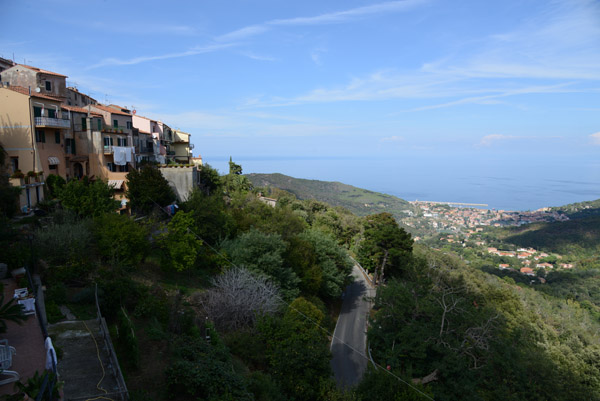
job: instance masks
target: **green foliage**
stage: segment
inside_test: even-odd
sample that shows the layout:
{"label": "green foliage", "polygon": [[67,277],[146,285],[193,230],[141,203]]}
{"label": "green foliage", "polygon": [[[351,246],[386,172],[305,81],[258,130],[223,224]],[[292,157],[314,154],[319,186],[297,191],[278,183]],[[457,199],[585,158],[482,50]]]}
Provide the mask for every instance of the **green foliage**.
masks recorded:
{"label": "green foliage", "polygon": [[106,213],[116,212],[120,205],[120,201],[113,199],[114,189],[108,186],[107,182],[100,180],[90,181],[85,177],[81,180],[72,180],[68,182],[60,192],[58,196],[64,208],[76,212],[79,216],[88,217],[96,217]]}
{"label": "green foliage", "polygon": [[[321,284],[319,291],[320,295],[327,298],[336,298],[340,296],[344,288],[352,269],[353,264],[346,251],[338,245],[334,238],[319,230],[315,229],[310,229],[299,235],[299,239],[307,242],[312,245],[320,272]],[[306,277],[306,273],[302,276]]]}
{"label": "green foliage", "polygon": [[7,321],[14,322],[18,324],[22,324],[27,318],[27,317],[23,312],[22,306],[17,303],[15,299],[10,298],[6,303],[3,288],[3,284],[0,287],[0,333],[6,333],[7,327]]}
{"label": "green foliage", "polygon": [[48,323],[52,324],[56,323],[65,318],[64,314],[61,311],[59,306],[53,301],[50,301],[45,303],[46,316],[47,316]]}
{"label": "green foliage", "polygon": [[222,196],[217,195],[209,196],[199,191],[194,191],[182,206],[184,211],[191,213],[194,223],[194,230],[203,240],[212,245],[216,244],[225,238],[229,237],[234,227],[234,223],[231,217],[226,211],[226,205]]}
{"label": "green foliage", "polygon": [[48,194],[50,198],[54,198],[58,197],[60,193],[64,188],[66,184],[65,179],[58,175],[53,174],[49,174],[45,181],[46,185],[48,189]]}
{"label": "green foliage", "polygon": [[229,166],[229,174],[222,176],[221,179],[225,193],[231,196],[237,193],[246,193],[252,189],[252,185],[250,181],[246,176],[242,175],[242,169],[241,165],[235,164],[230,157]]}
{"label": "green foliage", "polygon": [[95,219],[93,229],[100,254],[107,260],[114,264],[120,264],[126,266],[134,266],[138,264],[147,252],[150,244],[148,239],[149,233],[147,228],[137,223],[127,216],[115,214],[103,214]]}
{"label": "green foliage", "polygon": [[329,182],[314,180],[299,179],[280,174],[248,174],[247,176],[256,187],[275,187],[292,193],[300,200],[317,200],[332,206],[342,206],[358,216],[366,216],[374,213],[389,212],[397,218],[404,216],[404,210],[414,211],[413,206],[406,201],[390,195],[373,192],[337,182]]}
{"label": "green foliage", "polygon": [[402,270],[410,263],[413,242],[410,235],[403,229],[399,227],[396,221],[390,213],[380,213],[365,218],[364,238],[360,246],[358,254],[359,261],[364,268],[372,272],[375,272],[378,277],[393,277],[402,274]]}
{"label": "green foliage", "polygon": [[322,329],[318,327],[324,319],[323,313],[315,306],[304,298],[297,298],[290,305],[282,320],[268,319],[263,320],[259,326],[260,335],[267,345],[267,350],[266,354],[269,361],[269,371],[279,384],[289,400],[315,400],[319,399],[320,382],[328,380],[331,375],[329,360],[330,355],[326,335]]}
{"label": "green foliage", "polygon": [[[423,386],[418,386],[412,385],[419,390],[417,391],[382,369],[375,370],[370,364],[356,392],[361,401],[424,401],[433,398],[431,392]],[[405,382],[409,382],[411,378],[402,378]],[[417,392],[420,391],[427,395],[427,397]]]}
{"label": "green foliage", "polygon": [[171,219],[167,226],[167,232],[161,235],[160,240],[165,251],[163,260],[164,264],[171,267],[177,271],[183,271],[191,269],[195,266],[198,253],[202,245],[202,241],[196,238],[193,232],[194,222],[192,214],[180,211]]}
{"label": "green foliage", "polygon": [[217,170],[213,168],[208,164],[204,164],[199,170],[200,182],[200,190],[207,195],[213,194],[218,195],[219,190],[222,184],[220,176]]}
{"label": "green foliage", "polygon": [[[59,382],[56,374],[47,370],[41,375],[37,370],[32,377],[28,378],[25,383],[18,381],[15,383],[14,387],[17,392],[16,394],[7,398],[7,400],[11,400],[20,401],[24,399],[24,394],[28,394],[29,398],[42,401],[50,401],[60,399],[60,390],[62,387],[62,382]],[[46,383],[46,392],[53,381],[55,382],[51,395],[45,392],[43,396],[40,393],[45,381]]]}
{"label": "green foliage", "polygon": [[254,229],[253,229],[232,240],[227,240],[223,242],[222,247],[226,252],[233,264],[239,267],[244,267],[254,272],[260,273],[272,278],[281,289],[282,294],[285,299],[293,299],[299,292],[298,288],[299,280],[293,270],[289,267],[284,265],[284,261],[283,256],[286,250],[286,242],[277,234],[266,234]]}
{"label": "green foliage", "polygon": [[134,326],[125,309],[121,307],[117,317],[118,337],[118,344],[121,350],[121,355],[125,355],[127,358],[121,358],[123,362],[130,366],[134,369],[138,369],[139,366],[140,356],[139,346],[137,337],[135,333]]}
{"label": "green foliage", "polygon": [[35,231],[35,240],[39,257],[52,264],[57,264],[61,265],[76,262],[80,262],[89,260],[91,256],[90,249],[93,242],[93,236],[91,230],[91,221],[87,219],[80,219],[72,213],[58,212],[52,216],[53,220],[44,227]]}
{"label": "green foliage", "polygon": [[246,388],[243,378],[231,369],[231,358],[227,349],[220,341],[218,335],[215,331],[211,331],[211,343],[207,342],[200,337],[182,336],[174,340],[172,347],[173,361],[166,370],[167,389],[170,397],[177,396],[213,401],[222,400],[252,400],[253,398]]}
{"label": "green foliage", "polygon": [[176,196],[173,190],[158,168],[147,165],[139,169],[130,171],[127,175],[128,186],[127,195],[131,209],[138,214],[148,214],[156,207],[164,207],[170,204],[176,200]]}

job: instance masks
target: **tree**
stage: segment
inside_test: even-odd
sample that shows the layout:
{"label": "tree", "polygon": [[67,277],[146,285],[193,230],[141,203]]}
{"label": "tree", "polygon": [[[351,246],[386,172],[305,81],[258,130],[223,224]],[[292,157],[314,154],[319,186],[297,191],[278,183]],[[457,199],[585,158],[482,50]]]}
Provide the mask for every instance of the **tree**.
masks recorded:
{"label": "tree", "polygon": [[173,190],[158,168],[150,165],[146,165],[138,170],[132,170],[127,175],[128,185],[127,195],[132,209],[135,213],[142,214],[148,214],[156,207],[164,207],[170,204],[176,200],[176,196]]}
{"label": "tree", "polygon": [[239,267],[244,267],[252,271],[260,274],[264,274],[273,279],[280,288],[283,297],[290,300],[296,297],[299,293],[298,288],[299,280],[291,267],[285,266],[283,256],[287,245],[278,234],[266,234],[254,229],[253,229],[232,240],[227,240],[223,242],[222,247],[226,252],[233,264]]}
{"label": "tree", "polygon": [[81,180],[70,180],[59,193],[59,198],[63,207],[66,209],[75,211],[79,216],[92,217],[96,217],[106,213],[116,212],[121,203],[113,198],[114,193],[114,189],[108,185],[106,181],[100,180],[90,181],[86,176]]}
{"label": "tree", "polygon": [[200,182],[200,190],[207,195],[216,194],[218,190],[222,185],[220,176],[217,170],[213,168],[208,164],[205,164],[199,168]]}
{"label": "tree", "polygon": [[181,207],[192,215],[194,222],[194,231],[201,238],[209,244],[214,245],[226,238],[229,237],[234,228],[234,223],[230,215],[226,213],[226,205],[222,195],[215,194],[211,196],[207,195],[203,192],[197,190],[192,192],[189,198]]}
{"label": "tree", "polygon": [[283,318],[279,320],[272,319],[261,322],[260,330],[261,336],[267,344],[267,357],[269,361],[270,371],[286,393],[287,399],[312,401],[319,398],[319,388],[321,383],[329,380],[332,374],[330,364],[330,354],[327,344],[328,340],[325,332],[319,326],[323,323],[324,315],[314,304],[303,298],[297,298],[290,305]]}
{"label": "tree", "polygon": [[193,228],[193,219],[190,213],[179,211],[171,220],[167,226],[167,232],[161,235],[161,241],[165,251],[163,260],[165,264],[170,266],[177,271],[183,271],[191,269],[195,265],[198,253],[202,245],[202,241],[196,238],[195,234],[190,230]]}
{"label": "tree", "polygon": [[255,274],[244,268],[233,267],[221,275],[216,277],[212,281],[213,287],[203,294],[202,301],[205,312],[218,329],[225,330],[236,330],[246,327],[252,327],[259,317],[275,313],[279,308],[281,304],[277,286],[265,277]]}
{"label": "tree", "polygon": [[127,216],[115,214],[105,214],[95,219],[94,224],[94,231],[100,253],[114,265],[135,266],[143,257],[149,247],[148,230]]}
{"label": "tree", "polygon": [[412,247],[413,242],[409,233],[400,227],[394,218],[390,213],[380,213],[365,217],[365,223],[364,238],[360,246],[358,254],[360,263],[367,269],[375,274],[375,281],[378,282],[385,278],[399,275],[411,259]]}
{"label": "tree", "polygon": [[67,182],[61,176],[53,174],[49,174],[46,178],[46,184],[50,197],[55,198],[59,195],[61,190],[63,189]]}
{"label": "tree", "polygon": [[225,192],[231,196],[236,193],[244,193],[249,191],[252,189],[252,185],[248,178],[242,175],[242,166],[234,163],[230,156],[229,167],[229,174],[222,177]]}

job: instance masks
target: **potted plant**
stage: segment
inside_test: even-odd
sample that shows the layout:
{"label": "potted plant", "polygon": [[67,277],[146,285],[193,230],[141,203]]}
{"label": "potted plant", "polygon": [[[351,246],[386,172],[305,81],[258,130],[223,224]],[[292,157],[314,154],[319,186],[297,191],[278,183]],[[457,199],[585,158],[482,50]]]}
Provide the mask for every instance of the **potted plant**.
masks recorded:
{"label": "potted plant", "polygon": [[39,182],[43,182],[43,177],[44,173],[43,171],[39,171],[37,174],[37,181]]}
{"label": "potted plant", "polygon": [[11,175],[10,179],[11,178],[23,179],[25,175],[24,174],[21,170],[17,170]]}
{"label": "potted plant", "polygon": [[28,185],[31,181],[31,179],[36,177],[37,175],[37,173],[33,171],[29,171],[26,176],[26,182]]}

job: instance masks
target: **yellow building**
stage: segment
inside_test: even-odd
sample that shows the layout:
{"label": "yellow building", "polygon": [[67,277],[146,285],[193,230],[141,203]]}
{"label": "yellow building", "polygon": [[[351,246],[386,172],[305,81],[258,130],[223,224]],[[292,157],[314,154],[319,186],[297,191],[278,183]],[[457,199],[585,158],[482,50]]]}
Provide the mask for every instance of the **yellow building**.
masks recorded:
{"label": "yellow building", "polygon": [[190,134],[184,132],[179,130],[173,130],[173,141],[171,147],[173,154],[172,158],[176,163],[183,164],[191,164],[191,160],[192,156],[191,151],[193,148],[193,144],[190,144]]}

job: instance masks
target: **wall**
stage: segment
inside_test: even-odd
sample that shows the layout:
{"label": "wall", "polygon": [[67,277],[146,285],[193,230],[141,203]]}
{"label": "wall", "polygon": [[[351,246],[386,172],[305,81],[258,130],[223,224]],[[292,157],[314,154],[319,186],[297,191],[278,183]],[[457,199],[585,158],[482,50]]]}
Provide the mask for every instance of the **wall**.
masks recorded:
{"label": "wall", "polygon": [[33,113],[29,103],[29,97],[5,88],[0,88],[0,141],[3,145],[9,157],[18,157],[19,169],[26,174],[29,171],[40,171],[41,168],[35,145],[35,138],[31,138],[33,133],[31,127],[33,120]]}
{"label": "wall", "polygon": [[194,188],[198,186],[198,182],[199,176],[196,167],[162,167],[158,169],[174,190],[180,202],[186,201],[191,194]]}

